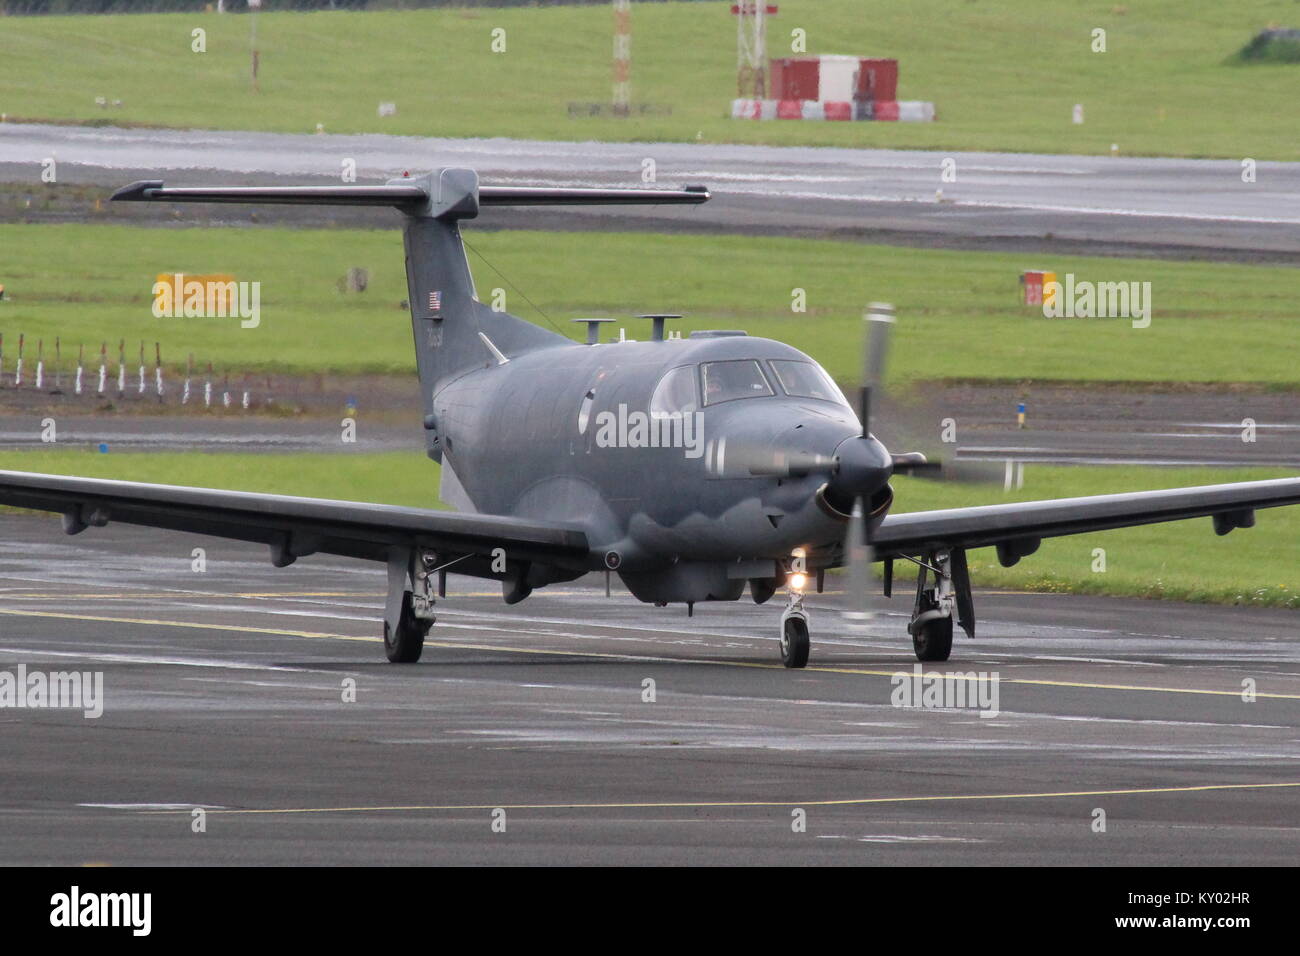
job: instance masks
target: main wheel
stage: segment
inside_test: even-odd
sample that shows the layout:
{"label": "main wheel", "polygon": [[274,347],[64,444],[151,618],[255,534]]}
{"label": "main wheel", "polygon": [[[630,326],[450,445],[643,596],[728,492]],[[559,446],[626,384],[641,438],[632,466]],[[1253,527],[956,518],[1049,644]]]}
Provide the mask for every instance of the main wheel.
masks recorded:
{"label": "main wheel", "polygon": [[391,663],[413,663],[418,661],[421,655],[425,637],[432,622],[418,619],[414,616],[412,605],[412,596],[410,592],[404,592],[398,627],[395,635],[386,619],[384,623],[384,641],[387,658]]}
{"label": "main wheel", "polygon": [[784,620],[780,648],[782,662],[786,668],[802,668],[806,666],[810,651],[810,639],[806,621],[798,617],[791,617]]}
{"label": "main wheel", "polygon": [[932,619],[923,625],[913,634],[913,645],[917,660],[925,662],[943,662],[949,659],[952,647],[953,629],[953,621],[951,617]]}

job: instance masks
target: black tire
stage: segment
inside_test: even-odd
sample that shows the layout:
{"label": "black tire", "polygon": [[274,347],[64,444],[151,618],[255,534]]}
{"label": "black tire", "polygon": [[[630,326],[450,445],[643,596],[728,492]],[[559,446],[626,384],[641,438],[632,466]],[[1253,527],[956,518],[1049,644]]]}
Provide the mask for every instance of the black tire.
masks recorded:
{"label": "black tire", "polygon": [[420,620],[414,617],[412,605],[412,596],[410,592],[405,592],[403,597],[399,623],[396,635],[392,634],[390,626],[386,619],[384,623],[384,641],[387,658],[391,663],[416,663],[421,655],[425,637],[432,622]]}
{"label": "black tire", "polygon": [[806,666],[810,651],[810,639],[806,621],[797,617],[790,617],[784,621],[780,649],[783,665],[788,668],[802,668]]}
{"label": "black tire", "polygon": [[924,662],[944,662],[948,660],[951,653],[953,634],[953,621],[951,617],[932,619],[919,628],[913,636],[914,651],[918,660]]}

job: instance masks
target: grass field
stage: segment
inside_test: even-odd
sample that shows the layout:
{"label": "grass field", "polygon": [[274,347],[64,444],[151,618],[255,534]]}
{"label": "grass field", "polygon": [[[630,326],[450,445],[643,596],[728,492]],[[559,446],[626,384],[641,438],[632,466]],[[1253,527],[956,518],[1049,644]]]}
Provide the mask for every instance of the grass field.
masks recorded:
{"label": "grass field", "polygon": [[[735,23],[726,0],[706,3],[633,4],[633,100],[672,111],[633,119],[568,117],[568,104],[609,101],[612,19],[608,7],[291,13],[263,13],[256,18],[261,59],[260,93],[250,88],[249,17],[211,14],[6,18],[0,34],[0,111],[22,118],[284,131],[385,132],[425,136],[504,136],[558,139],[718,141],[940,149],[1104,153],[1115,143],[1126,154],[1298,159],[1295,87],[1300,65],[1274,62],[1240,65],[1230,59],[1269,23],[1296,25],[1293,0],[1156,0],[1119,4],[1106,0],[785,0],[769,27],[769,56],[789,56],[792,30],[806,30],[808,52],[895,56],[901,63],[900,98],[934,101],[940,117],[936,124],[744,122],[727,119],[735,88]],[[206,53],[192,52],[192,30],[206,30]],[[1106,30],[1106,53],[1091,52],[1096,28]],[[505,52],[492,52],[494,29],[504,29]],[[1074,103],[1084,104],[1087,123],[1071,124]],[[377,116],[380,101],[396,102],[396,116]],[[123,103],[101,109],[95,97]]]}
{"label": "grass field", "polygon": [[306,453],[265,454],[180,452],[114,453],[104,454],[85,448],[0,450],[0,469],[130,480],[168,484],[376,502],[418,507],[444,507],[436,498],[440,467],[419,452],[351,453],[324,454]]}
{"label": "grass field", "polygon": [[[1207,602],[1300,608],[1300,564],[1293,560],[1300,535],[1300,507],[1260,510],[1256,528],[1216,537],[1209,518],[1043,541],[1041,550],[1012,569],[1001,568],[991,548],[970,554],[972,578],[977,585],[1081,593],[1101,593]],[[129,453],[103,454],[77,449],[0,452],[0,469],[18,470],[370,501],[425,507],[436,506],[438,467],[419,453],[321,454]],[[1008,496],[998,487],[930,483],[913,479],[896,479],[897,512],[1282,477],[1286,473],[1261,470],[1064,468],[1033,466],[1028,469],[1025,489]],[[1106,549],[1106,572],[1093,572],[1096,548]],[[57,523],[51,518],[51,534],[57,533]]]}
{"label": "grass field", "polygon": [[[1300,331],[1295,270],[1281,267],[1064,257],[1028,259],[1018,254],[909,249],[817,240],[616,234],[467,231],[467,240],[571,336],[582,335],[568,318],[593,315],[625,316],[660,309],[687,313],[681,329],[738,328],[789,342],[813,355],[844,383],[858,379],[862,309],[869,300],[893,301],[900,319],[890,366],[892,378],[1165,382],[1255,382],[1282,389],[1300,387],[1296,346]],[[162,342],[164,360],[180,367],[188,353],[232,372],[405,372],[414,369],[409,316],[399,305],[406,294],[400,233],[393,231],[157,228],[102,225],[0,225],[0,280],[7,288],[0,310],[7,373],[12,373],[17,336],[62,340],[66,362],[81,342],[94,357],[101,342],[127,338],[130,356],[141,340]],[[1041,312],[1018,305],[1018,272],[1036,264],[1100,281],[1139,280],[1152,282],[1153,316],[1150,328],[1134,329],[1127,319],[1043,319]],[[261,326],[242,330],[234,319],[154,318],[149,295],[156,273],[232,273],[262,284]],[[481,297],[504,287],[509,310],[544,326],[547,320],[471,253]],[[338,286],[349,265],[371,269],[369,290],[347,295]],[[807,290],[807,313],[791,312],[793,288]],[[643,336],[643,323],[629,319],[628,335]]]}

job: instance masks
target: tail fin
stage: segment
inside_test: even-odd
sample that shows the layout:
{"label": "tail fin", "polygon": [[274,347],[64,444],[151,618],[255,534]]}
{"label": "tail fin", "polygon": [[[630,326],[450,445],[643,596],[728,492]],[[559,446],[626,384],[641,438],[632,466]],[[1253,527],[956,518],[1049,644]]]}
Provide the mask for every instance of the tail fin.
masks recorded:
{"label": "tail fin", "polygon": [[[433,425],[433,398],[445,383],[492,360],[500,361],[536,349],[570,344],[570,339],[503,312],[497,312],[478,301],[459,232],[459,220],[476,218],[480,205],[655,204],[698,204],[710,199],[706,188],[697,186],[679,190],[611,189],[555,187],[481,186],[472,169],[448,167],[417,177],[394,180],[384,185],[268,187],[165,187],[161,181],[139,181],[115,192],[112,200],[236,203],[391,205],[406,215],[404,237],[409,302],[426,425]],[[426,429],[429,455],[439,461],[441,454],[436,428]]]}

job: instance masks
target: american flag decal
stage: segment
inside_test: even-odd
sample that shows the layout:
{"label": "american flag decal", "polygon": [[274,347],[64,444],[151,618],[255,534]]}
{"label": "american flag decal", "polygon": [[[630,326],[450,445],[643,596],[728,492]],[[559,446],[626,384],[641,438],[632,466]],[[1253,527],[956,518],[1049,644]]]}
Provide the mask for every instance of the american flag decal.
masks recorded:
{"label": "american flag decal", "polygon": [[429,291],[428,305],[429,311],[435,312],[440,311],[441,305],[441,291]]}

